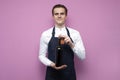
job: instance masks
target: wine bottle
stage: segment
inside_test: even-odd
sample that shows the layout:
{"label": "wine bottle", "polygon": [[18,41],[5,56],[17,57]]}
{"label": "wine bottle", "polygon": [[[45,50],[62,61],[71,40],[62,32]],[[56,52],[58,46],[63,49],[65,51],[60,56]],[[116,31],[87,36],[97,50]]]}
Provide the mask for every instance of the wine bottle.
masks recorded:
{"label": "wine bottle", "polygon": [[62,49],[61,45],[65,44],[64,43],[64,38],[59,38],[59,43],[56,49],[56,64],[57,68],[59,66],[61,66],[61,59],[62,53]]}

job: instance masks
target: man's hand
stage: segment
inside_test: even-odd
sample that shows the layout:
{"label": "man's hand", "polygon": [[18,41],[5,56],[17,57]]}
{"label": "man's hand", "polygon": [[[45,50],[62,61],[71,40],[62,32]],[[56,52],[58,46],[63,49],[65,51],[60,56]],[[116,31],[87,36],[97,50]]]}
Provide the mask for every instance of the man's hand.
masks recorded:
{"label": "man's hand", "polygon": [[64,38],[64,42],[69,45],[70,45],[71,48],[74,48],[74,45],[69,36],[63,35],[59,35],[59,38]]}
{"label": "man's hand", "polygon": [[55,69],[58,70],[64,69],[68,66],[66,65],[62,65],[58,67],[56,67],[55,63],[51,63],[50,66]]}

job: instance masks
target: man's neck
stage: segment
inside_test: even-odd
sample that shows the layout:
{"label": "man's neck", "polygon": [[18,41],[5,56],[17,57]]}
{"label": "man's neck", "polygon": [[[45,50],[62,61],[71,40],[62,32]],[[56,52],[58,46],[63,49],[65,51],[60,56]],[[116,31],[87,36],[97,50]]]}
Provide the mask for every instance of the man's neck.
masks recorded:
{"label": "man's neck", "polygon": [[64,25],[55,25],[55,27],[60,28],[60,29],[66,26]]}

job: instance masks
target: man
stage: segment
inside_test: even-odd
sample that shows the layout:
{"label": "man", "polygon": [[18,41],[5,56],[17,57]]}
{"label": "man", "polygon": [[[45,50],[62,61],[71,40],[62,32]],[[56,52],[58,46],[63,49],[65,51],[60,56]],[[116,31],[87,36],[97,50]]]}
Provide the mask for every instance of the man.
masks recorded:
{"label": "man", "polygon": [[[67,16],[67,9],[64,5],[60,4],[58,4],[54,6],[52,10],[52,15],[55,23],[54,27],[51,28],[47,30],[42,33],[40,41],[40,45],[39,58],[42,63],[47,66],[46,74],[46,78],[44,79],[49,80],[76,80],[76,75],[74,67],[74,54],[76,54],[80,59],[84,59],[85,57],[85,49],[80,35],[79,32],[71,28],[67,27],[66,27],[65,23]],[[62,38],[63,38],[64,42],[64,44],[62,44],[61,60],[61,64],[60,66],[56,66],[56,48],[59,44],[59,39]],[[48,56],[46,56],[46,53],[48,53]]]}

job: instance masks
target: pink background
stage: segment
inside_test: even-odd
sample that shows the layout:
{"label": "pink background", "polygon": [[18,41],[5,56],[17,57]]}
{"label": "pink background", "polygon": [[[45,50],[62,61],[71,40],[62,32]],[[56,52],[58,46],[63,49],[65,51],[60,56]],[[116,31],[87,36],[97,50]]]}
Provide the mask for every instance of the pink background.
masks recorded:
{"label": "pink background", "polygon": [[39,43],[39,39],[42,31],[43,31],[53,26],[53,21],[52,17],[51,10],[54,4],[61,3],[67,6],[69,10],[67,22],[67,25],[71,27],[80,31],[86,50],[86,58],[84,61],[78,60],[77,56],[75,59],[75,63],[77,76],[77,80],[120,80],[120,26],[120,1],[118,0],[0,0],[0,80],[44,80],[45,74],[45,67],[38,59]]}

